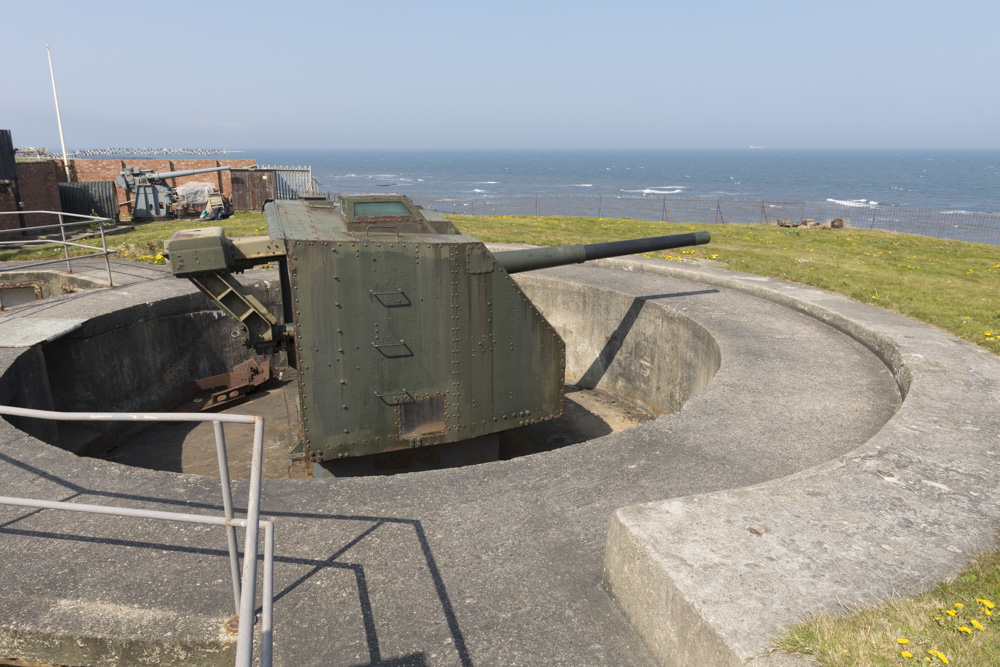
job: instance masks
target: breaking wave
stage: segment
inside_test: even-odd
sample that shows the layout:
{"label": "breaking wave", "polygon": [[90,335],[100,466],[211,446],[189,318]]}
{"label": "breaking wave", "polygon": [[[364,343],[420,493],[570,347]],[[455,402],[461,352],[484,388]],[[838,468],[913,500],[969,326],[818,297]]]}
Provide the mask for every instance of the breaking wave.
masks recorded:
{"label": "breaking wave", "polygon": [[864,207],[868,208],[878,206],[878,201],[870,201],[865,199],[849,200],[838,200],[829,198],[825,201],[848,207]]}

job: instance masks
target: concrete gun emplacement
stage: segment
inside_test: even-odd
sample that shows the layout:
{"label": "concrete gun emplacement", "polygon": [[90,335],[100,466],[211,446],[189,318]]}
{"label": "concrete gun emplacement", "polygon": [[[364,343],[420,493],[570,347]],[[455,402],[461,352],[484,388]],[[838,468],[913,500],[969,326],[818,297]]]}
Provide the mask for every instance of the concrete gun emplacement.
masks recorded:
{"label": "concrete gun emplacement", "polygon": [[[219,226],[178,232],[165,244],[173,275],[188,278],[239,325],[244,343],[263,355],[286,351],[290,364],[298,370],[300,455],[310,463],[425,446],[480,443],[505,430],[557,417],[562,414],[565,355],[564,342],[511,278],[509,274],[605,258],[709,243],[706,231],[615,242],[491,252],[474,237],[463,235],[442,215],[419,208],[403,195],[342,195],[338,201],[316,200],[277,201],[266,204],[269,237],[227,238]],[[277,263],[281,276],[282,324],[231,275],[262,263]]]}

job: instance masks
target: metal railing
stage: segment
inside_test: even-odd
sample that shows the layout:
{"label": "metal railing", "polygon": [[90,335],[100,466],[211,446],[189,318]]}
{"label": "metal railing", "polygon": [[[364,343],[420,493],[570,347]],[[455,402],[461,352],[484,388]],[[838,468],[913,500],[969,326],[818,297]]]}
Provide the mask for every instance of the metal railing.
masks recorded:
{"label": "metal railing", "polygon": [[[262,471],[264,418],[260,416],[219,414],[207,415],[196,413],[89,413],[57,412],[5,406],[0,406],[0,415],[64,421],[177,422],[213,422],[214,427],[223,501],[224,516],[215,516],[0,496],[0,504],[49,509],[224,526],[226,529],[235,607],[239,621],[237,634],[236,667],[249,667],[253,660],[253,633],[255,614],[257,565],[259,529],[264,529],[260,664],[265,667],[271,666],[273,649],[273,520],[260,520],[260,492]],[[254,426],[249,493],[246,519],[233,517],[231,481],[229,475],[223,423],[248,423]],[[244,559],[241,577],[236,532],[237,527],[244,528]]]}
{"label": "metal railing", "polygon": [[[62,245],[64,249],[64,259],[39,261],[26,264],[19,264],[16,269],[21,270],[38,266],[66,262],[67,272],[72,273],[72,260],[104,256],[106,264],[109,286],[113,288],[113,281],[109,257],[118,251],[107,249],[104,224],[112,221],[107,218],[70,213],[50,211],[17,211],[13,212],[0,212],[0,216],[9,215],[47,214],[58,216],[59,223],[54,225],[33,226],[23,229],[0,230],[0,236],[6,232],[17,232],[29,230],[33,232],[44,229],[60,229],[61,240],[49,239],[23,239],[0,241],[0,250],[5,246],[42,245],[49,244]],[[95,250],[99,247],[69,241],[66,237],[66,228],[91,225],[97,223],[101,240],[100,252],[84,255],[78,255],[71,258],[69,252],[70,246]],[[77,222],[64,222],[64,216],[83,219]]]}

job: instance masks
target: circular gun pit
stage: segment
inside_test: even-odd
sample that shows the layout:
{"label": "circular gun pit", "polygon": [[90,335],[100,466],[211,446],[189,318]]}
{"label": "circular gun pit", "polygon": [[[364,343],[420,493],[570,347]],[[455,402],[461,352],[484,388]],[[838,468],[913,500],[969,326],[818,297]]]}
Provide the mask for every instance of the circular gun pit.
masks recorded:
{"label": "circular gun pit", "polygon": [[[497,453],[488,460],[505,460],[576,444],[633,427],[654,418],[652,413],[608,392],[574,386],[566,386],[564,414],[555,419],[506,431],[500,434]],[[139,434],[121,438],[98,456],[112,462],[143,468],[215,477],[219,475],[213,427],[210,423],[191,424],[163,423],[151,427]],[[268,432],[264,447],[263,476],[267,478],[312,477],[312,468],[291,459],[288,454],[298,441],[295,407],[295,382],[293,370],[285,370],[281,379],[274,378],[242,402],[220,412],[238,414],[256,414],[265,416]],[[434,447],[378,455],[379,463],[365,468],[360,474],[396,474],[428,467],[448,467]],[[250,450],[229,441],[228,460],[231,478],[246,478],[250,465]]]}
{"label": "circular gun pit", "polygon": [[[479,448],[471,442],[385,453],[358,470],[336,470],[335,475],[388,474],[506,460],[574,445],[622,431],[680,409],[688,399],[706,387],[720,365],[720,353],[714,338],[699,324],[663,304],[596,286],[562,281],[539,275],[521,274],[517,281],[528,297],[534,301],[566,343],[564,416],[506,431]],[[226,372],[248,358],[248,353],[234,336],[232,323],[207,306],[200,294],[188,294],[126,307],[89,320],[84,332],[42,345],[41,352],[49,375],[54,407],[69,411],[165,411],[177,405],[185,383]],[[210,424],[161,424],[141,430],[101,429],[96,424],[67,422],[38,433],[44,441],[75,453],[135,467],[218,477],[213,429]],[[296,372],[279,357],[272,358],[273,378],[245,400],[228,407],[227,412],[264,415],[267,424],[263,473],[268,478],[307,477],[325,473],[288,455],[300,440]],[[250,452],[246,443],[228,438],[229,473],[237,478],[248,475]],[[277,303],[276,281],[258,279],[253,290],[264,304]],[[121,350],[140,350],[142,355],[122,355]]]}
{"label": "circular gun pit", "polygon": [[[711,568],[694,562],[696,587],[744,604],[758,588],[797,579],[794,570],[762,571],[756,563],[782,561],[784,544],[794,544],[802,559],[824,558],[824,571],[845,562],[839,581],[852,582],[856,573],[856,517],[882,521],[868,558],[882,558],[884,534],[897,529],[899,545],[912,543],[912,529],[896,526],[911,503],[878,520],[858,488],[878,486],[887,495],[902,489],[876,475],[913,455],[892,443],[916,443],[914,427],[928,425],[926,414],[942,414],[938,391],[950,392],[946,419],[977,419],[979,430],[927,429],[919,439],[949,437],[934,471],[954,469],[970,438],[987,450],[991,431],[983,388],[996,385],[993,374],[972,385],[938,379],[933,391],[914,389],[899,409],[911,378],[894,342],[918,335],[932,338],[909,359],[923,377],[940,377],[936,355],[965,347],[897,317],[814,290],[740,274],[632,260],[527,273],[517,281],[566,342],[565,371],[570,397],[614,395],[657,418],[586,441],[504,461],[387,477],[360,477],[329,484],[297,479],[266,479],[261,488],[267,512],[280,521],[277,576],[276,659],[283,664],[365,664],[436,655],[428,664],[457,664],[470,654],[478,663],[658,664],[628,619],[654,618],[657,627],[702,628],[706,617],[688,613],[671,621],[647,612],[623,618],[614,602],[662,599],[643,582],[631,596],[619,577],[697,543],[715,549]],[[225,552],[215,531],[131,529],[117,519],[63,520],[57,512],[7,512],[16,522],[1,541],[5,562],[32,562],[5,585],[4,608],[17,611],[14,639],[68,637],[66,645],[85,647],[90,657],[66,659],[50,650],[22,658],[54,664],[91,664],[113,647],[149,646],[160,657],[179,642],[219,656],[218,628],[231,613],[231,590],[209,584],[228,575]],[[83,325],[51,342],[0,350],[0,397],[7,404],[67,411],[151,411],[178,403],[183,383],[231,370],[248,358],[230,323],[187,283],[139,266],[151,277],[139,284],[22,306],[48,323],[63,318]],[[219,507],[218,483],[200,474],[174,474],[90,458],[117,442],[142,441],[150,432],[102,433],[91,423],[76,424],[77,433],[41,421],[0,420],[7,496],[122,500],[125,505]],[[258,397],[233,409],[253,413],[270,399],[274,414],[264,414],[268,465],[288,462],[281,427],[295,423],[296,381],[285,373]],[[749,495],[759,499],[763,488],[780,508],[773,523],[741,522]],[[66,591],[77,591],[82,603],[122,600],[121,610],[104,604],[99,637],[88,615],[67,611]],[[648,538],[626,527],[609,538],[609,519],[646,517],[650,502],[662,504]],[[242,274],[261,303],[277,303],[276,272]],[[249,427],[225,428],[231,468],[249,451]],[[850,531],[817,552],[806,524],[834,531],[850,524]],[[714,512],[714,498],[732,493],[715,524],[692,522],[695,512]],[[745,564],[730,552],[735,544],[765,550]],[[948,547],[977,529],[971,521],[941,541]],[[134,587],[150,579],[150,554],[163,587]],[[180,637],[174,619],[204,619]],[[136,608],[151,620],[138,632],[123,622],[136,619]],[[814,570],[804,564],[801,590],[812,590]],[[780,592],[763,597],[767,606],[795,597]],[[121,567],[82,567],[123,557]],[[915,493],[933,493],[936,508],[942,494],[915,483]],[[954,501],[941,516],[964,517]],[[745,525],[764,527],[765,538],[747,532]],[[972,365],[949,357],[941,368]],[[679,502],[689,510],[661,518]],[[63,540],[82,531],[69,553]],[[891,341],[873,332],[892,325]],[[610,580],[613,599],[595,584]],[[753,609],[740,607],[737,618],[755,617]],[[786,484],[810,484],[788,496]],[[621,546],[635,534],[635,552]],[[67,552],[81,566],[65,567]],[[189,653],[171,664],[192,664]],[[834,524],[829,513],[845,505]]]}

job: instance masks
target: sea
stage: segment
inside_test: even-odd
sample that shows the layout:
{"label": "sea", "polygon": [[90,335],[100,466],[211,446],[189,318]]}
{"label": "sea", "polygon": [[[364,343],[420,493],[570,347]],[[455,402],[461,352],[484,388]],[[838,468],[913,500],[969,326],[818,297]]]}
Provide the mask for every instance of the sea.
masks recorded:
{"label": "sea", "polygon": [[395,192],[414,195],[535,194],[628,194],[660,197],[705,196],[749,197],[783,201],[832,202],[862,206],[895,206],[925,208],[945,212],[1000,213],[1000,149],[931,150],[847,149],[781,150],[755,147],[727,150],[425,150],[249,149],[238,156],[256,159],[261,166],[309,166],[320,190],[335,192]]}

